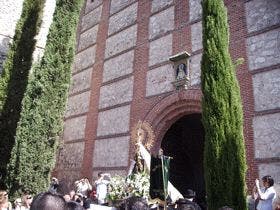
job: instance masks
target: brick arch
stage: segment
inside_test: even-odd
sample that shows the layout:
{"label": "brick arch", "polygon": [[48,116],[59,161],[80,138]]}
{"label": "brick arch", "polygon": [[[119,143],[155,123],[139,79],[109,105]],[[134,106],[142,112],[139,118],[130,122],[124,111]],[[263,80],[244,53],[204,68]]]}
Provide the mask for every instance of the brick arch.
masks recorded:
{"label": "brick arch", "polygon": [[202,93],[200,89],[190,89],[192,90],[174,92],[173,94],[168,96],[156,104],[149,112],[146,116],[144,120],[150,123],[155,133],[155,143],[151,151],[157,151],[160,147],[162,139],[167,131],[177,120],[186,115],[196,113],[201,113],[202,109],[201,110],[201,105]]}

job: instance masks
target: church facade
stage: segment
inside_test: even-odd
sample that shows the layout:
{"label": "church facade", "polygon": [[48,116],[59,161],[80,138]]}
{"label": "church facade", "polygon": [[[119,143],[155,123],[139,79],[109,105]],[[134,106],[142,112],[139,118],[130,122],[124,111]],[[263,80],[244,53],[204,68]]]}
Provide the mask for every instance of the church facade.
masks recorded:
{"label": "church facade", "polygon": [[[204,190],[203,169],[203,154],[204,132],[201,120],[201,113],[200,64],[202,52],[202,33],[200,0],[87,0],[81,13],[77,35],[76,53],[72,73],[72,79],[64,121],[64,130],[61,136],[61,145],[58,153],[55,173],[59,179],[65,179],[69,184],[84,176],[95,179],[100,171],[124,175],[126,174],[134,154],[134,139],[136,130],[140,127],[144,132],[144,143],[151,145],[151,151],[155,152],[162,148],[165,154],[173,157],[171,165],[171,180],[178,189],[184,191],[186,187],[191,188],[202,194]],[[276,182],[280,182],[280,47],[280,2],[276,0],[258,0],[236,1],[224,0],[227,8],[230,28],[230,51],[233,61],[244,57],[244,63],[237,68],[236,72],[240,85],[244,117],[244,136],[248,169],[247,176],[248,189],[252,189],[255,178],[268,174],[272,175]]]}

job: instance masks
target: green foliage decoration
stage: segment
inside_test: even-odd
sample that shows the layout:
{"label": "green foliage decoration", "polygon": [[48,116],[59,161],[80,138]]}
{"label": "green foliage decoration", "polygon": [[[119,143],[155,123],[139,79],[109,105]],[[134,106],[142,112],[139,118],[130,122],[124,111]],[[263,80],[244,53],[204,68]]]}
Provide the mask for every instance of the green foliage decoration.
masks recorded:
{"label": "green foliage decoration", "polygon": [[241,100],[239,87],[234,68],[229,51],[229,35],[226,9],[222,0],[202,0],[203,50],[201,69],[201,80],[203,96],[202,107],[202,119],[205,131],[204,164],[208,210],[216,210],[220,207],[225,206],[229,206],[236,210],[243,210],[247,209],[246,202],[246,189],[245,178],[246,168],[245,147],[243,135],[243,117]]}
{"label": "green foliage decoration", "polygon": [[8,177],[7,181],[11,194],[15,196],[22,191],[28,189],[34,194],[48,189],[50,174],[54,166],[56,152],[59,136],[61,132],[63,123],[63,116],[65,108],[71,73],[71,65],[73,61],[76,36],[76,30],[80,12],[84,1],[82,0],[57,0],[52,25],[51,25],[43,58],[40,63],[33,68],[33,73],[30,75],[26,93],[24,97],[22,111],[16,134],[16,140],[15,145],[12,151],[12,156],[8,168]]}
{"label": "green foliage decoration", "polygon": [[7,172],[7,166],[15,140],[16,129],[20,116],[21,108],[21,104],[27,84],[29,72],[32,64],[32,54],[35,48],[36,42],[35,37],[38,33],[40,28],[45,0],[25,0],[23,4],[22,14],[16,26],[15,34],[3,67],[3,71],[0,78],[0,158],[0,170],[1,178],[0,185],[2,189],[6,187],[4,182]]}

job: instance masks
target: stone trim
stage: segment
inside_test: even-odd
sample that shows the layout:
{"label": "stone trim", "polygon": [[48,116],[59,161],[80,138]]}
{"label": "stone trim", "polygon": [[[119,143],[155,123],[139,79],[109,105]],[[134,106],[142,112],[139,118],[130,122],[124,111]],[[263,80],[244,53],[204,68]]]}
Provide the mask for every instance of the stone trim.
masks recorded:
{"label": "stone trim", "polygon": [[255,31],[247,34],[246,37],[247,38],[262,34],[276,29],[280,28],[280,24],[275,24],[277,25],[273,25],[265,28],[258,31]]}
{"label": "stone trim", "polygon": [[280,68],[280,64],[275,64],[277,65],[267,66],[269,67],[264,67],[256,69],[251,70],[250,73],[253,75],[261,73],[270,71],[275,70]]}
{"label": "stone trim", "polygon": [[261,111],[255,111],[255,116],[260,116],[267,115],[271,114],[280,113],[280,108],[274,108],[276,109],[272,109]]}
{"label": "stone trim", "polygon": [[74,115],[68,116],[69,117],[64,117],[64,121],[67,120],[79,117],[84,116],[86,116],[88,112],[89,111],[82,113]]}
{"label": "stone trim", "polygon": [[126,102],[118,104],[111,106],[110,106],[103,108],[99,108],[98,111],[101,112],[106,111],[117,108],[129,105],[131,104],[131,101],[127,102]]}
{"label": "stone trim", "polygon": [[[132,2],[120,9],[112,13],[113,14],[109,14],[109,18],[117,13],[118,13],[130,6],[136,2],[138,1],[136,0]],[[109,10],[111,9],[111,1],[109,5],[110,9]],[[110,11],[108,12],[110,13]]]}

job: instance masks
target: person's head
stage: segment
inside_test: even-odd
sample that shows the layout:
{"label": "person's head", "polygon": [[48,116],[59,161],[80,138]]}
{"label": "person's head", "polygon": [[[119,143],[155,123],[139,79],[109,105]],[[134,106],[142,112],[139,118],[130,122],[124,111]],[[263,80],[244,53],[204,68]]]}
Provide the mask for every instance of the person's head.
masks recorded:
{"label": "person's head", "polygon": [[31,195],[29,194],[24,194],[22,197],[22,206],[29,207],[30,207],[31,204],[33,199]]}
{"label": "person's head", "polygon": [[99,172],[98,174],[98,178],[99,178],[103,177],[104,173],[103,172]]}
{"label": "person's head", "polygon": [[20,207],[22,205],[22,201],[21,198],[16,198],[14,202],[14,206],[16,207]]}
{"label": "person's head", "polygon": [[66,207],[67,205],[66,209],[69,210],[84,210],[84,208],[81,204],[74,201],[70,201],[66,203]]}
{"label": "person's head", "polygon": [[35,196],[31,204],[30,210],[66,210],[66,203],[63,197],[63,196],[49,192],[43,192]]}
{"label": "person's head", "polygon": [[263,185],[265,187],[270,187],[274,185],[274,181],[272,177],[269,175],[265,175],[267,176],[262,177]]}
{"label": "person's head", "polygon": [[69,193],[71,200],[73,200],[75,195],[76,194],[74,190],[71,190]]}
{"label": "person's head", "polygon": [[63,196],[66,202],[70,201],[71,199],[70,195],[68,194],[66,194]]}
{"label": "person's head", "polygon": [[184,195],[184,198],[189,199],[187,200],[193,201],[194,197],[195,199],[196,194],[193,190],[189,189],[188,188]]}
{"label": "person's head", "polygon": [[1,190],[0,191],[0,205],[2,204],[6,204],[4,203],[8,202],[8,195],[7,191]]}

